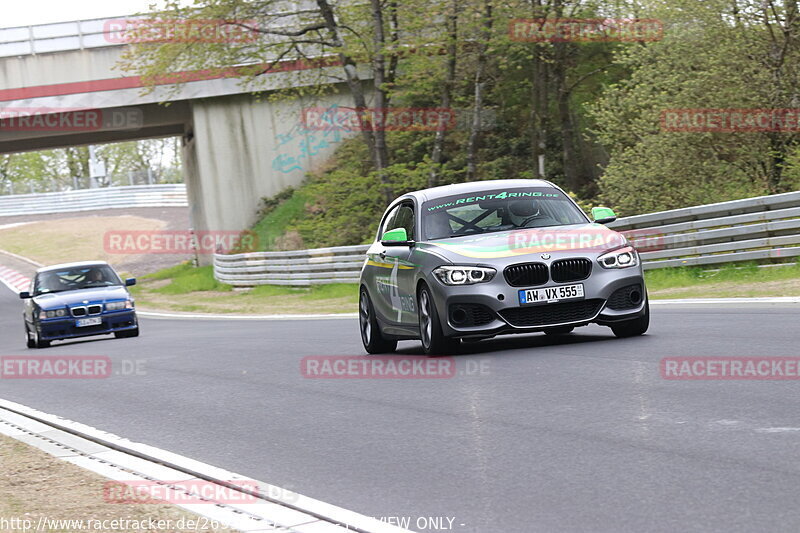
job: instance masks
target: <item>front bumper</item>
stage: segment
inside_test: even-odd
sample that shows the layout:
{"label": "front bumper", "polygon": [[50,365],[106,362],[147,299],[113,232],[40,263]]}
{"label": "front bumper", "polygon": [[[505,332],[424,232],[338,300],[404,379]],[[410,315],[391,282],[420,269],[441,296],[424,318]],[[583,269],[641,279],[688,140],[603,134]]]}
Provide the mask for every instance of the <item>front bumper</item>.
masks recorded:
{"label": "front bumper", "polygon": [[[564,283],[549,282],[534,288],[555,287],[580,283],[584,285],[584,298],[556,303],[543,303],[523,306],[519,304],[518,290],[535,287],[512,287],[506,281],[501,270],[490,282],[463,286],[446,286],[434,279],[429,282],[441,321],[444,335],[451,337],[490,336],[502,334],[533,332],[559,326],[579,326],[593,323],[608,325],[640,317],[645,313],[646,302],[646,291],[641,266],[628,269],[604,269],[594,268],[589,278],[579,281]],[[626,301],[626,291],[632,291],[634,286],[639,286],[640,296],[638,303],[631,303],[631,297]],[[454,316],[454,309],[460,309],[464,312]]]}
{"label": "front bumper", "polygon": [[138,321],[135,310],[123,310],[106,312],[98,316],[102,319],[102,323],[94,326],[76,327],[77,319],[69,317],[39,320],[36,325],[40,338],[48,341],[107,334],[134,329],[138,327]]}

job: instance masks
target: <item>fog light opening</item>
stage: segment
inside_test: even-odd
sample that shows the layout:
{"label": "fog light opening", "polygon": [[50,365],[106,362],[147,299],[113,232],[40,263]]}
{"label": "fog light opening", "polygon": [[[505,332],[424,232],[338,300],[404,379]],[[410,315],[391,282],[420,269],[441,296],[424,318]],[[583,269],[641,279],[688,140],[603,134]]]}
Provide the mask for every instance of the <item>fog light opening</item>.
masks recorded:
{"label": "fog light opening", "polygon": [[638,305],[642,300],[642,295],[640,291],[638,290],[634,290],[630,293],[629,297],[632,304],[634,304]]}
{"label": "fog light opening", "polygon": [[467,321],[468,316],[465,310],[461,308],[456,308],[451,314],[452,321],[456,324],[461,324]]}

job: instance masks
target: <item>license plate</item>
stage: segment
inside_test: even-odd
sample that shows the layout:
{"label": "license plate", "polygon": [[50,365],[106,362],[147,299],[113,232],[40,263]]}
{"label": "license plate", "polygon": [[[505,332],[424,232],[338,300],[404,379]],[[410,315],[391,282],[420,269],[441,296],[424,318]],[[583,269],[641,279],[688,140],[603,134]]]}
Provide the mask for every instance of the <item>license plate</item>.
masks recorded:
{"label": "license plate", "polygon": [[539,303],[548,303],[557,302],[563,300],[579,299],[584,297],[584,288],[582,284],[569,285],[536,289],[518,290],[520,305]]}
{"label": "license plate", "polygon": [[76,319],[76,327],[82,327],[98,325],[102,324],[102,317],[91,317],[89,318]]}

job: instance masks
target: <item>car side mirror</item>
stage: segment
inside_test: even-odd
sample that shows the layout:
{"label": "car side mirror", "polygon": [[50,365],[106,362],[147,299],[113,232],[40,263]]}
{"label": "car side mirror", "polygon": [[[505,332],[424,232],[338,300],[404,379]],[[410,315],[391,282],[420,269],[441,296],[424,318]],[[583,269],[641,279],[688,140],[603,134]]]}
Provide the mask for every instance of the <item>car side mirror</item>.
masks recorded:
{"label": "car side mirror", "polygon": [[24,291],[19,293],[19,298],[22,299],[30,299],[31,297],[31,296],[30,292],[26,291]]}
{"label": "car side mirror", "polygon": [[405,228],[395,228],[384,233],[381,239],[381,244],[385,246],[410,246],[414,244],[414,241],[410,241],[408,238],[407,232]]}
{"label": "car side mirror", "polygon": [[607,224],[613,222],[617,219],[617,216],[613,210],[613,209],[606,207],[593,207],[592,210],[592,217],[594,222],[600,224]]}
{"label": "car side mirror", "polygon": [[125,286],[131,286],[136,285],[136,279],[134,278],[129,278],[125,280]]}

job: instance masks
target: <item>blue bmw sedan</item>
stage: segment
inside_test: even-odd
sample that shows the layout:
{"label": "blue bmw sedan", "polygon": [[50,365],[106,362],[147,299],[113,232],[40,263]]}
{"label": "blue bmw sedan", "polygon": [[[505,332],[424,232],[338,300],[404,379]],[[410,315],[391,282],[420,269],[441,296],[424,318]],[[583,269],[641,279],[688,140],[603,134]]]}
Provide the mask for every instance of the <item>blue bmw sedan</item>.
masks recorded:
{"label": "blue bmw sedan", "polygon": [[126,287],[136,284],[134,277],[123,281],[110,265],[104,262],[95,261],[61,264],[42,268],[37,271],[30,290],[19,294],[25,302],[23,313],[26,343],[29,348],[41,348],[49,346],[52,341],[113,333],[117,338],[138,336],[139,330],[134,301]]}

